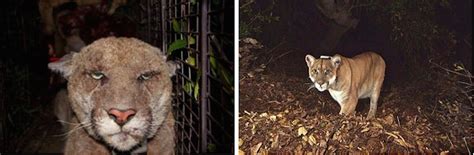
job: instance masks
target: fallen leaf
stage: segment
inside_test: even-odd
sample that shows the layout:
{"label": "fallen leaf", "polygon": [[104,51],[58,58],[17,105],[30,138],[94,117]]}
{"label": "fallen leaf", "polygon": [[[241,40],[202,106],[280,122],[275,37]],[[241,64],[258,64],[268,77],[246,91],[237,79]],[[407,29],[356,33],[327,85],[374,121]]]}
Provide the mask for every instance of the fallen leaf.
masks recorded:
{"label": "fallen leaf", "polygon": [[244,112],[245,113],[248,115],[250,115],[252,114],[247,111],[245,109]]}
{"label": "fallen leaf", "polygon": [[361,133],[362,133],[366,132],[370,130],[370,128],[366,128],[362,130],[361,129]]}
{"label": "fallen leaf", "polygon": [[239,155],[245,155],[245,152],[239,149],[238,153],[239,151]]}
{"label": "fallen leaf", "polygon": [[252,131],[252,134],[253,136],[256,132],[256,125],[254,123],[252,126],[251,133]]}
{"label": "fallen leaf", "polygon": [[259,72],[263,72],[265,70],[262,68],[258,68],[254,70],[254,71],[258,73]]}
{"label": "fallen leaf", "polygon": [[443,151],[439,154],[441,155],[445,155],[449,154],[449,150],[447,151]]}
{"label": "fallen leaf", "polygon": [[372,123],[374,127],[383,129],[383,127],[380,123],[376,122],[372,122]]}
{"label": "fallen leaf", "polygon": [[303,141],[307,142],[308,141],[308,137],[306,136],[304,136],[302,137]]}
{"label": "fallen leaf", "polygon": [[390,136],[395,138],[396,140],[398,137],[398,136],[394,134],[389,132],[385,132],[386,134]]}
{"label": "fallen leaf", "polygon": [[393,124],[395,119],[394,118],[393,114],[390,114],[384,117],[384,122],[387,124]]}
{"label": "fallen leaf", "polygon": [[314,144],[317,144],[316,138],[312,135],[310,135],[309,138],[309,143],[312,147]]}
{"label": "fallen leaf", "polygon": [[273,139],[271,144],[271,148],[277,148],[279,140],[279,135],[276,135]]}
{"label": "fallen leaf", "polygon": [[271,116],[270,117],[271,122],[272,121],[276,121],[276,117],[277,116],[273,115]]}
{"label": "fallen leaf", "polygon": [[280,113],[277,115],[277,117],[281,117],[280,118],[284,116]]}
{"label": "fallen leaf", "polygon": [[262,144],[262,142],[259,143],[251,148],[251,155],[257,155],[258,152]]}
{"label": "fallen leaf", "polygon": [[302,145],[298,145],[296,148],[295,153],[295,155],[303,155],[303,151],[302,150],[303,146]]}
{"label": "fallen leaf", "polygon": [[325,140],[321,139],[319,142],[319,147],[325,148],[327,146],[327,142]]}
{"label": "fallen leaf", "polygon": [[306,135],[307,134],[307,130],[303,127],[299,127],[301,128],[298,128],[298,136],[302,135]]}
{"label": "fallen leaf", "polygon": [[290,123],[292,123],[292,125],[297,125],[299,122],[299,120],[294,120]]}
{"label": "fallen leaf", "polygon": [[251,78],[253,78],[255,76],[253,72],[250,72],[246,74]]}

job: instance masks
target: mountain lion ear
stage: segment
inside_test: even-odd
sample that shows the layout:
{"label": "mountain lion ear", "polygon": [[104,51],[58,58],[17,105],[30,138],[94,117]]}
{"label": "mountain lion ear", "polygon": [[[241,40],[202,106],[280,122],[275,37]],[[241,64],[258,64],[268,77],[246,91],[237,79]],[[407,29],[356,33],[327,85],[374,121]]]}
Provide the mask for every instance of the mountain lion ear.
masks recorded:
{"label": "mountain lion ear", "polygon": [[174,61],[170,60],[165,63],[168,65],[169,71],[169,76],[171,77],[175,75],[176,74],[176,70],[179,69],[180,69],[180,65]]}
{"label": "mountain lion ear", "polygon": [[341,63],[341,59],[340,55],[337,54],[335,55],[332,57],[331,56],[331,61],[334,67],[338,68],[339,67]]}
{"label": "mountain lion ear", "polygon": [[315,60],[315,58],[314,57],[310,55],[306,55],[305,59],[308,67],[311,67]]}
{"label": "mountain lion ear", "polygon": [[73,57],[77,55],[76,54],[75,52],[71,52],[71,53],[64,56],[57,61],[56,62],[52,62],[48,64],[48,68],[52,70],[53,71],[61,73],[62,76],[67,79],[73,73],[74,69],[72,62]]}

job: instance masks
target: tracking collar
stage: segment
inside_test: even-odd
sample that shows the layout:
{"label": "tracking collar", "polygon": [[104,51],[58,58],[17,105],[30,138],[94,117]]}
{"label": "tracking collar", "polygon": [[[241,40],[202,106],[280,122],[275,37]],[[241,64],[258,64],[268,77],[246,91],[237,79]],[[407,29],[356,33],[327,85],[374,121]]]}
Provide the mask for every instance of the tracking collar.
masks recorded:
{"label": "tracking collar", "polygon": [[323,59],[331,59],[333,57],[329,56],[321,55],[320,58]]}

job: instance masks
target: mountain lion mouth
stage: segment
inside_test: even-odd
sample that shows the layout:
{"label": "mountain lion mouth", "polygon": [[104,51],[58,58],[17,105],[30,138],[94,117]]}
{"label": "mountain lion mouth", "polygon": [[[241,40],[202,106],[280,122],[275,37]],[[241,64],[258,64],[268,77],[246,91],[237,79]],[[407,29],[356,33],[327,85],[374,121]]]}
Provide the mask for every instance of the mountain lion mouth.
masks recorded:
{"label": "mountain lion mouth", "polygon": [[126,132],[121,132],[108,136],[109,138],[106,139],[110,139],[109,142],[112,146],[113,147],[119,150],[124,151],[130,150],[130,149],[139,144],[140,141],[134,136]]}
{"label": "mountain lion mouth", "polygon": [[327,90],[327,85],[329,84],[325,83],[321,85],[320,85],[316,83],[314,84],[316,88],[318,91],[322,92],[326,90]]}

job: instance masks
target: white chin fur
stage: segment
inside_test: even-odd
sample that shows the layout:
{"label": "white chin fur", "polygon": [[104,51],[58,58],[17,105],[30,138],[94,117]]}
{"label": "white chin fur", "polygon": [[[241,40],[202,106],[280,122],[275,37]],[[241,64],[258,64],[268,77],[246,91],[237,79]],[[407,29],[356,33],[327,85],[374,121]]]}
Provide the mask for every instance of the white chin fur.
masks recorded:
{"label": "white chin fur", "polygon": [[321,92],[322,92],[326,90],[327,90],[327,83],[322,84],[324,85],[320,85],[316,83],[315,82],[315,87]]}
{"label": "white chin fur", "polygon": [[101,120],[97,121],[97,132],[103,139],[107,143],[114,148],[121,151],[129,151],[133,147],[139,144],[142,139],[144,139],[146,129],[148,126],[143,118],[135,117],[125,124],[122,128],[118,125],[111,119],[107,117],[103,117]]}
{"label": "white chin fur", "polygon": [[104,140],[108,142],[110,145],[118,150],[123,151],[128,151],[133,147],[139,143],[139,141],[135,139],[128,134],[120,133],[121,134],[116,134],[111,136],[107,136],[107,138],[104,137]]}
{"label": "white chin fur", "polygon": [[336,77],[337,76],[333,76],[333,77],[329,79],[329,84],[331,85],[335,83]]}

